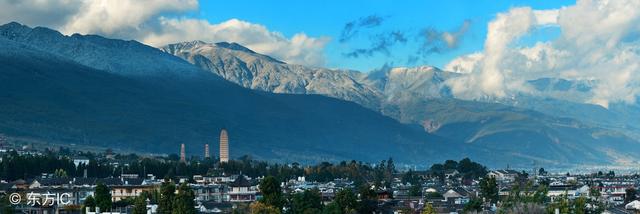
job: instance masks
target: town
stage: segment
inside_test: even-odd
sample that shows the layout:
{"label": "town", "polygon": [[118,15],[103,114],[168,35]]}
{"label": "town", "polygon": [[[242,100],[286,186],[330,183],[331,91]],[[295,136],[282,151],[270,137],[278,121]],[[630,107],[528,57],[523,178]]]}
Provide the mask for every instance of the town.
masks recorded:
{"label": "town", "polygon": [[271,163],[252,159],[246,156],[230,160],[230,145],[227,131],[223,129],[219,137],[220,154],[216,159],[209,154],[209,145],[205,144],[203,157],[186,157],[185,144],[180,146],[180,155],[156,156],[139,156],[135,154],[121,154],[108,150],[101,152],[76,151],[65,147],[38,149],[27,146],[19,147],[8,143],[0,136],[0,179],[0,213],[25,213],[44,214],[67,213],[108,214],[135,213],[366,213],[633,213],[640,212],[637,189],[640,185],[640,175],[620,175],[612,171],[585,174],[551,173],[542,168],[525,170],[505,169],[490,169],[467,158],[458,161],[448,160],[424,170],[397,169],[392,158],[373,164],[354,161],[344,161],[337,163],[324,162],[314,165]]}

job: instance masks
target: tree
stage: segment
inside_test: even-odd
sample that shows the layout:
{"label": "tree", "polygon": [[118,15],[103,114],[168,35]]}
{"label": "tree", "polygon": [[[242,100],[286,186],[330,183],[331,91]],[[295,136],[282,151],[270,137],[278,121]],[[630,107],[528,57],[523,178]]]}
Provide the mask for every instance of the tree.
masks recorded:
{"label": "tree", "polygon": [[536,190],[532,196],[531,202],[542,204],[546,202],[548,197],[547,198],[548,191],[548,187],[545,185],[540,185],[537,190]]}
{"label": "tree", "polygon": [[487,170],[486,167],[478,163],[472,161],[468,158],[463,158],[465,159],[460,160],[457,165],[457,171],[462,174],[463,178],[470,178],[474,179],[479,178],[487,174]]}
{"label": "tree", "polygon": [[178,193],[175,197],[173,204],[173,207],[172,214],[194,214],[197,212],[195,208],[195,201],[194,203],[195,195],[194,193],[191,189],[186,183],[182,183],[179,187],[178,189]]}
{"label": "tree", "polygon": [[335,201],[330,203],[324,208],[322,213],[325,214],[343,214],[343,212],[338,204]]}
{"label": "tree", "polygon": [[93,196],[90,195],[86,197],[84,202],[84,206],[86,209],[86,207],[90,208],[90,211],[95,211],[95,209],[94,209],[96,205],[96,204],[95,200]]}
{"label": "tree", "polygon": [[586,210],[586,203],[587,201],[585,197],[580,197],[576,199],[575,198],[574,205],[574,212],[572,213],[579,214],[584,214]]}
{"label": "tree", "polygon": [[491,176],[486,176],[481,180],[480,185],[481,196],[488,200],[492,203],[497,203],[499,199],[499,195],[497,183],[495,177]]}
{"label": "tree", "polygon": [[171,214],[172,212],[173,203],[175,196],[175,186],[172,181],[166,180],[162,184],[160,190],[160,198],[158,202],[158,213],[161,214]]}
{"label": "tree", "polygon": [[546,175],[547,173],[544,168],[540,168],[538,171],[538,175]]}
{"label": "tree", "polygon": [[321,195],[318,189],[314,189],[310,190],[306,190],[301,193],[297,193],[293,196],[291,210],[294,213],[318,213],[322,210],[322,206],[321,201],[322,200]]}
{"label": "tree", "polygon": [[420,214],[435,214],[437,213],[432,204],[430,203],[426,203],[426,205],[423,209],[422,213]]}
{"label": "tree", "polygon": [[463,209],[464,213],[470,213],[468,212],[478,211],[476,212],[482,211],[482,202],[481,200],[477,198],[473,198],[465,205]]}
{"label": "tree", "polygon": [[351,189],[346,188],[341,190],[336,194],[335,201],[334,201],[338,206],[342,212],[343,213],[351,213],[356,210],[357,204],[357,198],[355,194],[351,191]]}
{"label": "tree", "polygon": [[445,171],[446,170],[453,169],[457,169],[458,167],[458,163],[456,161],[452,160],[446,160],[444,164]]}
{"label": "tree", "polygon": [[566,191],[565,194],[563,194],[558,198],[555,201],[555,202],[548,205],[547,208],[548,213],[555,213],[556,208],[561,213],[570,213],[570,209],[571,205],[568,198]]}
{"label": "tree", "polygon": [[387,164],[386,166],[387,168],[385,176],[385,180],[390,184],[387,185],[390,185],[392,178],[394,172],[395,174],[395,167],[394,162],[392,158],[390,158],[387,160]]}
{"label": "tree", "polygon": [[145,214],[147,213],[146,202],[146,197],[142,196],[138,196],[140,197],[136,197],[133,210],[132,213],[135,214]]}
{"label": "tree", "polygon": [[360,201],[358,205],[358,213],[374,213],[377,207],[377,194],[375,190],[373,190],[371,186],[367,185],[363,185],[359,188],[360,200]]}
{"label": "tree", "polygon": [[625,203],[628,203],[633,201],[636,200],[637,196],[637,192],[635,188],[628,188],[626,189],[625,190],[625,197],[624,199]]}
{"label": "tree", "polygon": [[250,213],[253,214],[279,214],[281,213],[280,210],[272,206],[267,205],[261,202],[255,202],[250,205]]}
{"label": "tree", "polygon": [[56,169],[54,172],[54,177],[61,178],[66,178],[68,176],[66,171],[63,169]]}
{"label": "tree", "polygon": [[100,208],[101,211],[110,211],[112,206],[111,194],[109,189],[106,185],[102,183],[98,183],[95,190],[95,200],[96,206]]}
{"label": "tree", "polygon": [[280,184],[275,177],[271,176],[267,176],[260,182],[259,187],[261,192],[263,196],[260,200],[260,202],[268,206],[274,207],[278,209],[282,209],[284,201],[282,195],[282,191],[280,187]]}
{"label": "tree", "polygon": [[594,187],[591,187],[590,190],[590,196],[597,198],[601,196],[601,194],[598,188]]}
{"label": "tree", "polygon": [[422,185],[419,183],[416,184],[411,186],[409,190],[409,195],[412,196],[422,196]]}
{"label": "tree", "polygon": [[9,201],[9,197],[5,196],[1,198],[0,199],[0,213],[7,214],[13,214],[14,212],[14,210],[12,206]]}

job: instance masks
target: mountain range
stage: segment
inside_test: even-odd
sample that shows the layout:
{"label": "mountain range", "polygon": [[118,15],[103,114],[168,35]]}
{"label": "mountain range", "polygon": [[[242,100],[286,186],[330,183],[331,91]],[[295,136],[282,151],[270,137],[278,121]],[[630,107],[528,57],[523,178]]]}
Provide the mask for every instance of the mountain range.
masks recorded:
{"label": "mountain range", "polygon": [[[192,154],[199,154],[205,143],[216,144],[219,129],[226,128],[230,131],[232,157],[247,154],[260,159],[307,162],[347,160],[375,161],[392,157],[401,163],[426,164],[448,159],[459,159],[467,156],[493,166],[515,165],[528,166],[533,162],[550,163],[558,165],[627,163],[637,161],[632,155],[640,151],[633,127],[625,128],[629,122],[608,118],[580,118],[581,113],[598,112],[619,116],[624,114],[585,105],[549,99],[541,103],[562,103],[551,107],[536,107],[536,98],[523,98],[522,102],[506,101],[467,101],[453,98],[442,82],[459,74],[428,66],[409,68],[385,68],[367,73],[293,65],[253,51],[236,43],[208,43],[197,41],[179,43],[156,48],[134,41],[115,40],[93,35],[63,35],[54,30],[40,27],[33,28],[17,23],[9,23],[0,27],[0,131],[9,136],[52,142],[85,144],[161,153],[176,153],[180,143],[186,143]],[[540,81],[540,90],[555,90],[558,81]],[[570,114],[550,112],[568,106],[584,109]],[[625,107],[627,111],[637,110]]]}
{"label": "mountain range", "polygon": [[[242,47],[234,43],[218,43],[212,44],[199,41],[194,41],[167,45],[159,49],[182,58],[199,67],[248,88],[277,93],[310,94],[320,94],[357,103],[404,123],[420,126],[426,132],[489,149],[507,148],[513,156],[525,157],[533,161],[554,163],[571,162],[581,163],[602,161],[609,162],[613,161],[628,162],[627,158],[616,152],[626,150],[626,147],[638,147],[637,138],[629,137],[638,131],[628,124],[633,122],[621,123],[609,115],[616,115],[619,119],[623,113],[618,113],[594,105],[575,103],[554,99],[545,99],[523,96],[511,99],[476,101],[465,101],[454,98],[444,83],[449,79],[463,74],[444,71],[432,66],[407,67],[386,67],[366,73],[346,70],[335,70],[287,64],[245,48],[226,48],[230,46]],[[541,79],[533,82],[538,90],[589,90],[589,84],[558,80]],[[297,85],[304,89],[314,87],[314,90],[296,90],[286,86]]]}

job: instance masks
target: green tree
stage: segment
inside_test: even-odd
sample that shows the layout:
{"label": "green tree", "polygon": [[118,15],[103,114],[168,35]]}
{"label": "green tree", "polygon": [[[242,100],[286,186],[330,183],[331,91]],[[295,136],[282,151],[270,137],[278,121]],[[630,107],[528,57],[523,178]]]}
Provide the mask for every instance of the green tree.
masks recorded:
{"label": "green tree", "polygon": [[544,168],[540,168],[538,171],[538,175],[546,175],[547,173]]}
{"label": "green tree", "polygon": [[281,212],[280,210],[272,206],[267,205],[261,202],[255,202],[250,205],[250,213],[253,214],[280,214]]}
{"label": "green tree", "polygon": [[56,169],[54,172],[54,177],[61,178],[66,178],[68,176],[66,171],[63,169]]}
{"label": "green tree", "polygon": [[259,187],[261,192],[263,196],[260,200],[263,204],[277,208],[282,209],[284,202],[280,185],[280,183],[275,177],[271,176],[267,176],[260,182]]}
{"label": "green tree", "polygon": [[590,196],[597,198],[601,196],[601,194],[598,188],[594,187],[591,187],[590,190]]}
{"label": "green tree", "polygon": [[409,195],[412,196],[422,196],[422,185],[419,183],[416,184],[411,186],[409,190]]}
{"label": "green tree", "polygon": [[99,182],[95,189],[95,198],[96,206],[100,208],[101,211],[110,211],[112,206],[112,202],[111,195],[109,188],[104,184]]}
{"label": "green tree", "polygon": [[547,206],[548,212],[549,213],[554,213],[556,209],[558,209],[560,213],[564,214],[566,213],[570,213],[571,207],[571,205],[567,196],[567,193],[566,193],[564,194],[563,194],[552,203]]}
{"label": "green tree", "polygon": [[626,189],[625,190],[625,197],[624,199],[625,203],[628,203],[633,201],[636,200],[637,196],[637,192],[635,188],[628,188]]}
{"label": "green tree", "polygon": [[376,192],[371,186],[367,185],[363,185],[359,188],[360,200],[358,204],[358,213],[374,213],[377,207],[377,194]]}
{"label": "green tree", "polygon": [[160,190],[160,198],[158,202],[158,213],[161,214],[171,214],[173,203],[175,196],[175,186],[172,181],[166,180],[162,184]]}
{"label": "green tree", "polygon": [[532,196],[532,200],[531,201],[535,203],[541,204],[546,202],[548,198],[547,196],[548,192],[548,187],[545,185],[540,185],[536,190]]}
{"label": "green tree", "polygon": [[325,214],[342,214],[343,212],[338,204],[335,201],[330,203],[325,206],[322,213]]}
{"label": "green tree", "polygon": [[572,213],[579,214],[585,214],[586,208],[587,199],[584,197],[580,197],[576,199],[575,200],[573,204],[574,204],[574,212]]}
{"label": "green tree", "polygon": [[133,210],[132,213],[135,214],[145,214],[147,213],[146,202],[146,197],[144,196],[138,196],[140,197],[136,197]]}
{"label": "green tree", "polygon": [[350,213],[354,212],[357,207],[357,198],[355,194],[351,191],[351,189],[346,188],[337,192],[335,199],[335,202],[343,213]]}
{"label": "green tree", "polygon": [[[90,208],[90,211],[95,211],[95,209],[94,209],[96,205],[96,204],[95,200],[93,196],[90,195],[86,197],[84,202],[84,206],[86,209],[86,207]],[[84,212],[84,209],[83,210]]]}
{"label": "green tree", "polygon": [[482,211],[482,202],[481,200],[477,198],[473,198],[465,205],[463,209],[464,213],[472,212],[475,211],[479,212]]}
{"label": "green tree", "polygon": [[485,176],[480,182],[480,189],[482,197],[483,197],[488,200],[492,203],[497,203],[499,199],[499,192],[497,183],[495,177],[491,176]]}
{"label": "green tree", "polygon": [[194,198],[195,200],[195,195],[191,188],[186,184],[188,183],[183,183],[179,186],[178,190],[178,194],[176,195],[174,200],[172,214],[194,214],[198,211],[195,209],[195,205]]}
{"label": "green tree", "polygon": [[430,203],[426,203],[426,205],[423,209],[421,213],[422,214],[435,214],[437,213],[432,204]]}
{"label": "green tree", "polygon": [[322,206],[321,202],[322,200],[321,195],[318,189],[314,189],[310,190],[306,190],[301,193],[297,193],[293,196],[291,209],[292,213],[318,213],[322,210]]}

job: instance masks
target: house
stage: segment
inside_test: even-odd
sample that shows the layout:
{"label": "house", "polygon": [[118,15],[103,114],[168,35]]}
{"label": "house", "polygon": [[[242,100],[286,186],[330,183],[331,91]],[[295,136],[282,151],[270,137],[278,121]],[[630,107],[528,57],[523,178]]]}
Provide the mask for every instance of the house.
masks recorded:
{"label": "house", "polygon": [[196,208],[197,209],[199,213],[232,213],[233,209],[233,204],[232,204],[228,202],[206,202],[202,203],[199,203]]}
{"label": "house", "polygon": [[514,170],[507,169],[505,170],[494,170],[487,173],[487,176],[492,177],[496,179],[496,181],[503,183],[510,183],[515,181],[519,174],[519,172]]}
{"label": "house", "polygon": [[575,185],[557,185],[555,186],[553,185],[549,187],[547,195],[553,202],[554,200],[566,194],[568,199],[574,199],[582,196],[587,197],[589,197],[590,191],[590,189],[588,185],[581,185],[583,186]]}
{"label": "house", "polygon": [[457,205],[463,205],[469,202],[469,192],[466,190],[462,188],[456,188],[454,189],[450,189],[446,192],[443,194],[444,200],[445,201],[450,201]]}
{"label": "house", "polygon": [[120,184],[113,185],[109,185],[110,189],[111,189],[112,201],[116,202],[127,198],[140,196],[143,192],[148,191],[152,191],[157,187],[153,185],[143,184],[144,179],[136,179],[122,179]]}
{"label": "house", "polygon": [[229,197],[230,202],[249,202],[254,201],[256,200],[257,192],[254,186],[243,175],[240,175],[235,181],[229,184],[230,190],[228,193]]}
{"label": "house", "polygon": [[59,188],[70,187],[72,184],[72,180],[68,178],[38,178],[36,179],[35,179],[30,183],[28,187],[29,189],[48,188]]}
{"label": "house", "polygon": [[31,184],[32,180],[28,181],[21,179],[19,179],[12,182],[12,183],[16,188],[21,190],[28,189],[30,184]]}
{"label": "house", "polygon": [[462,197],[462,195],[455,191],[456,190],[451,189],[449,190],[443,194],[444,200],[447,201],[450,199],[453,199]]}

